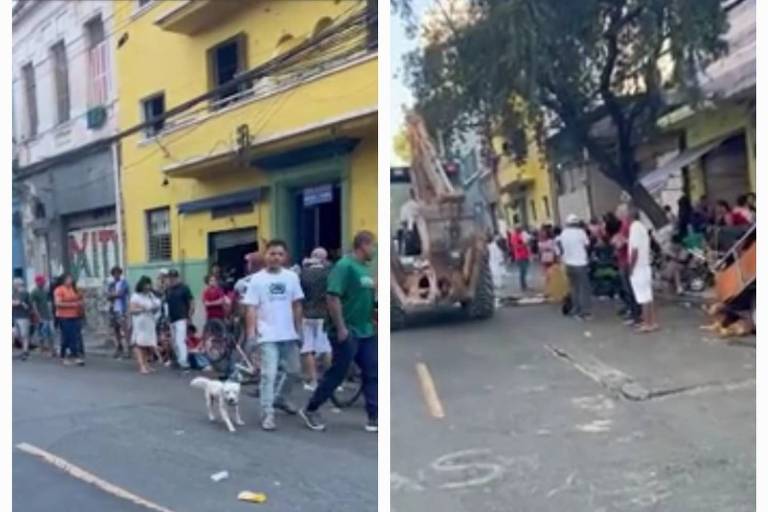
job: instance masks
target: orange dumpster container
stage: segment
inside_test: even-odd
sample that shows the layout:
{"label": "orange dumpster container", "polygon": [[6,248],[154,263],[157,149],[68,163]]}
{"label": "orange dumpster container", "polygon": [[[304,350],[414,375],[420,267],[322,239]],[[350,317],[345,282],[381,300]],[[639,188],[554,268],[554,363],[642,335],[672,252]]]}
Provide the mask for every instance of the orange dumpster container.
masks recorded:
{"label": "orange dumpster container", "polygon": [[749,286],[756,280],[756,258],[757,254],[756,241],[743,249],[739,248],[734,251],[734,261],[722,270],[718,271],[715,277],[715,284],[717,296],[720,301],[726,303],[736,298]]}

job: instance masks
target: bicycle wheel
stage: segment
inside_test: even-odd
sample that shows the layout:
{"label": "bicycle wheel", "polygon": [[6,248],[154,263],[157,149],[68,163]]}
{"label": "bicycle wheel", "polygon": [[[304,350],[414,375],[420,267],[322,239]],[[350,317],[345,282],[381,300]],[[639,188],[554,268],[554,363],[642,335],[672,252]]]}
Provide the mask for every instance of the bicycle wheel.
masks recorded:
{"label": "bicycle wheel", "polygon": [[206,325],[204,331],[204,344],[205,354],[209,361],[214,365],[225,359],[229,354],[229,350],[228,335],[226,327],[223,321],[216,319],[212,319]]}
{"label": "bicycle wheel", "polygon": [[351,407],[359,398],[363,391],[363,385],[361,372],[357,366],[353,364],[347,377],[341,385],[335,390],[331,396],[331,400],[334,405],[339,408],[344,408]]}

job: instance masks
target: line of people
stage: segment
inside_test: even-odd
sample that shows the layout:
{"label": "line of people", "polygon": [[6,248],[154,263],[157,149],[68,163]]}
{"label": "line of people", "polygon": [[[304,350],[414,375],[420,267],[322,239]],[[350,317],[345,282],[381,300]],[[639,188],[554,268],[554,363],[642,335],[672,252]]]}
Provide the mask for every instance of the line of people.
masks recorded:
{"label": "line of people", "polygon": [[[202,297],[207,323],[244,312],[246,345],[258,345],[260,368],[260,396],[263,430],[275,430],[275,408],[299,415],[308,427],[314,430],[325,430],[325,424],[319,410],[346,378],[353,360],[360,369],[367,416],[366,431],[378,431],[377,382],[378,366],[376,329],[374,325],[375,285],[369,266],[374,254],[375,240],[373,233],[362,231],[355,236],[351,253],[331,266],[324,248],[316,248],[300,268],[287,269],[288,249],[284,241],[274,240],[267,243],[263,254],[251,254],[248,263],[248,275],[236,283],[231,291],[225,292],[215,271],[208,275]],[[111,324],[116,343],[115,357],[128,357],[130,345],[141,374],[153,373],[152,362],[172,365],[181,370],[211,368],[205,357],[206,327],[201,338],[192,322],[196,300],[176,269],[161,271],[154,286],[150,277],[142,275],[132,293],[121,268],[114,267],[106,290]],[[27,293],[21,280],[14,281],[13,312],[14,329],[21,333],[29,333],[33,314],[42,320],[36,330],[46,336],[41,346],[52,352],[54,344],[53,326],[46,322],[46,308],[54,303],[56,324],[61,333],[61,357],[65,364],[85,364],[80,320],[84,317],[83,298],[70,275],[65,275],[59,285],[49,292],[40,277],[32,294]],[[313,394],[300,411],[290,401],[292,386],[301,381],[302,365],[306,379],[305,388]],[[29,353],[29,338],[21,336],[23,346],[22,359],[26,360]],[[319,377],[316,358],[322,360],[325,371]]]}

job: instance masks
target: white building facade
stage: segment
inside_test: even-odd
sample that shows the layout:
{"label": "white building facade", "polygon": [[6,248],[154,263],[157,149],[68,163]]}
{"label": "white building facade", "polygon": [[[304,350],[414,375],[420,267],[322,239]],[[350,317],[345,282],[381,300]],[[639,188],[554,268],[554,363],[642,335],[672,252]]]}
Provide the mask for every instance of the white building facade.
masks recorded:
{"label": "white building facade", "polygon": [[55,277],[65,272],[71,272],[95,303],[111,267],[121,262],[121,230],[119,226],[119,208],[118,151],[107,139],[116,133],[116,81],[114,52],[119,38],[128,28],[114,26],[114,9],[132,8],[133,1],[115,2],[108,0],[75,1],[57,0],[21,0],[13,6],[13,35],[12,58],[14,160],[13,191],[22,233],[25,273],[28,283],[37,274]]}

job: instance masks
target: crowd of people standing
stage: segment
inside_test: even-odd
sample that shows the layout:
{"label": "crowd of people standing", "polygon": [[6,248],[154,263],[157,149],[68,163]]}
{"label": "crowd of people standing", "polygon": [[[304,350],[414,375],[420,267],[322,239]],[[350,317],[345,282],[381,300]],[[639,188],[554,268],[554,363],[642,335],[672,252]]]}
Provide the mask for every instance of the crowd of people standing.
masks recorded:
{"label": "crowd of people standing", "polygon": [[[152,373],[154,361],[184,371],[192,369],[212,370],[205,356],[206,335],[212,322],[228,321],[233,315],[241,315],[245,326],[244,344],[258,346],[260,373],[260,396],[263,430],[275,430],[275,408],[299,415],[309,428],[321,431],[326,427],[319,410],[348,375],[351,363],[355,362],[360,370],[368,420],[365,430],[378,431],[377,383],[378,367],[376,330],[374,324],[375,300],[375,282],[369,265],[374,255],[375,241],[373,233],[363,231],[354,236],[352,252],[332,264],[325,249],[319,247],[299,266],[288,267],[288,246],[280,240],[269,241],[262,252],[248,255],[246,275],[230,287],[223,287],[219,267],[214,265],[206,277],[201,299],[205,312],[206,323],[200,337],[194,323],[195,297],[176,269],[161,270],[155,282],[148,276],[141,276],[132,292],[121,268],[115,267],[106,286],[106,297],[115,344],[115,357],[129,357],[129,347],[142,375]],[[55,333],[60,335],[60,357],[64,364],[85,365],[81,323],[85,314],[83,297],[71,275],[66,274],[49,287],[44,277],[38,275],[33,293],[28,293],[21,279],[14,280],[13,313],[14,334],[22,346],[21,360],[28,359],[32,337],[39,341],[40,350],[54,355]],[[303,408],[294,407],[290,400],[291,388],[302,380],[311,397]],[[227,364],[223,378],[238,379],[240,375]]]}
{"label": "crowd of people standing", "polygon": [[519,286],[524,293],[529,289],[528,276],[531,262],[537,260],[544,272],[546,293],[553,301],[562,302],[564,313],[582,320],[591,318],[594,295],[618,298],[621,302],[619,313],[626,324],[641,332],[655,331],[658,327],[654,303],[654,284],[656,280],[668,283],[676,293],[683,293],[686,284],[683,279],[684,269],[693,262],[695,251],[726,251],[756,220],[755,194],[746,194],[738,197],[735,208],[723,199],[711,204],[705,195],[694,205],[687,195],[680,197],[675,213],[670,206],[664,207],[668,217],[667,226],[653,230],[643,222],[640,211],[631,205],[623,204],[600,218],[585,220],[574,214],[568,215],[564,226],[545,225],[533,233],[520,224],[507,232],[506,237],[497,237],[491,242],[491,267],[503,268],[499,263],[518,268]]}

